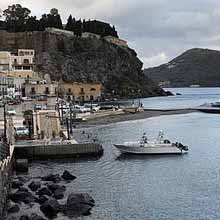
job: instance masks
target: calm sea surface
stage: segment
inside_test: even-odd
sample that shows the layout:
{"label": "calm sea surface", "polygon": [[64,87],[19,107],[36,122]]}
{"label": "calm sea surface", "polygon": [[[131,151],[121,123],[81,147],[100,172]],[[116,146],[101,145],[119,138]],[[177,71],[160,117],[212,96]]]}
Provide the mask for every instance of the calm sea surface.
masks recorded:
{"label": "calm sea surface", "polygon": [[[52,162],[32,163],[30,170],[30,175],[35,176],[45,175],[50,172],[57,173],[62,173],[64,169],[67,169],[76,175],[78,178],[67,186],[68,193],[73,192],[89,192],[94,198],[96,203],[91,216],[79,218],[85,220],[142,220],[146,219],[153,220],[209,220],[220,219],[220,115],[200,113],[193,113],[184,115],[174,115],[158,117],[142,120],[118,123],[86,129],[83,135],[81,130],[76,130],[75,135],[77,139],[86,140],[89,133],[90,138],[96,138],[103,144],[105,151],[103,156],[98,160],[86,160],[74,162]],[[119,143],[130,140],[139,139],[144,130],[151,139],[156,136],[159,130],[163,130],[166,137],[174,141],[179,141],[189,146],[189,153],[179,156],[121,156],[119,151],[113,147],[113,143]],[[197,89],[172,89],[172,91],[182,93],[183,96],[143,99],[144,107],[157,108],[169,108],[192,107],[202,104],[206,102],[218,101],[220,96],[220,88],[216,88],[206,89],[201,88]],[[62,220],[66,217],[61,216],[56,219]]]}

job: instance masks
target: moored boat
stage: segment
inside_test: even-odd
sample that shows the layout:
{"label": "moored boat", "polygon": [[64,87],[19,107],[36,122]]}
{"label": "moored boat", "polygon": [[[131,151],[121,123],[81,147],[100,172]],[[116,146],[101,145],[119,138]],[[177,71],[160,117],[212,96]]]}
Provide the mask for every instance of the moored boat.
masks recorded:
{"label": "moored boat", "polygon": [[157,140],[152,142],[148,141],[145,132],[140,141],[128,142],[126,142],[122,144],[115,144],[114,146],[123,153],[136,154],[181,154],[188,151],[188,147],[183,145],[183,144],[177,142],[175,143],[171,143],[169,140],[165,139],[164,138],[163,132],[160,131],[158,136]]}

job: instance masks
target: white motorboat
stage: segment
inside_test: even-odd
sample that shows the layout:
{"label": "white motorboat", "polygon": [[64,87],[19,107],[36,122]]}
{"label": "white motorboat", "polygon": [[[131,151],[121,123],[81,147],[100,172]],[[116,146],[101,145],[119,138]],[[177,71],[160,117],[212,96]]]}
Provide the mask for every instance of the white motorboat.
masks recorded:
{"label": "white motorboat", "polygon": [[148,140],[145,133],[143,135],[140,141],[132,142],[126,142],[122,144],[115,144],[114,146],[123,153],[136,154],[181,154],[188,151],[188,147],[183,145],[183,144],[176,142],[177,143],[172,143],[168,140],[163,138],[165,137],[164,136],[163,132],[160,131],[157,140],[152,142],[148,141]]}

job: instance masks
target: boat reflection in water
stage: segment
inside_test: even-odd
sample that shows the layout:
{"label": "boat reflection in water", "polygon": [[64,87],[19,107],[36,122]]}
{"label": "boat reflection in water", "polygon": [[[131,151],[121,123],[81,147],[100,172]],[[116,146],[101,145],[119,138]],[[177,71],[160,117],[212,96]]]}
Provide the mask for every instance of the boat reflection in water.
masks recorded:
{"label": "boat reflection in water", "polygon": [[171,143],[168,139],[164,139],[164,135],[162,131],[160,131],[156,140],[152,142],[148,141],[148,139],[146,135],[146,133],[144,133],[140,141],[132,142],[126,142],[122,144],[114,144],[114,145],[121,153],[134,154],[180,154],[184,153],[188,151],[188,146],[184,146],[183,144],[177,142],[175,143]]}

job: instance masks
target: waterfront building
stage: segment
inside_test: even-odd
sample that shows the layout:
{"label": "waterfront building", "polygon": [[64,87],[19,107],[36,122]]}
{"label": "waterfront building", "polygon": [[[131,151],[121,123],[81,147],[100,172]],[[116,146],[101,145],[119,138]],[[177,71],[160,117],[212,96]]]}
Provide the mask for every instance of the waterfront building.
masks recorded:
{"label": "waterfront building", "polygon": [[68,99],[70,99],[76,101],[83,101],[81,102],[88,101],[95,101],[100,99],[101,95],[101,91],[102,87],[101,83],[83,83],[71,82],[69,83],[60,83],[59,88],[59,93]]}
{"label": "waterfront building", "polygon": [[44,80],[40,81],[27,81],[23,84],[22,89],[22,96],[32,97],[44,95],[51,96],[56,96],[58,87],[58,83],[54,82],[50,83],[48,83]]}
{"label": "waterfront building", "polygon": [[100,35],[88,32],[83,32],[81,37],[84,38],[96,39],[100,39],[102,37]]}
{"label": "waterfront building", "polygon": [[3,72],[0,72],[0,96],[7,95],[8,82],[7,75],[7,74]]}
{"label": "waterfront building", "polygon": [[121,39],[111,36],[105,36],[104,39],[108,42],[119,46],[128,47],[127,41]]}

